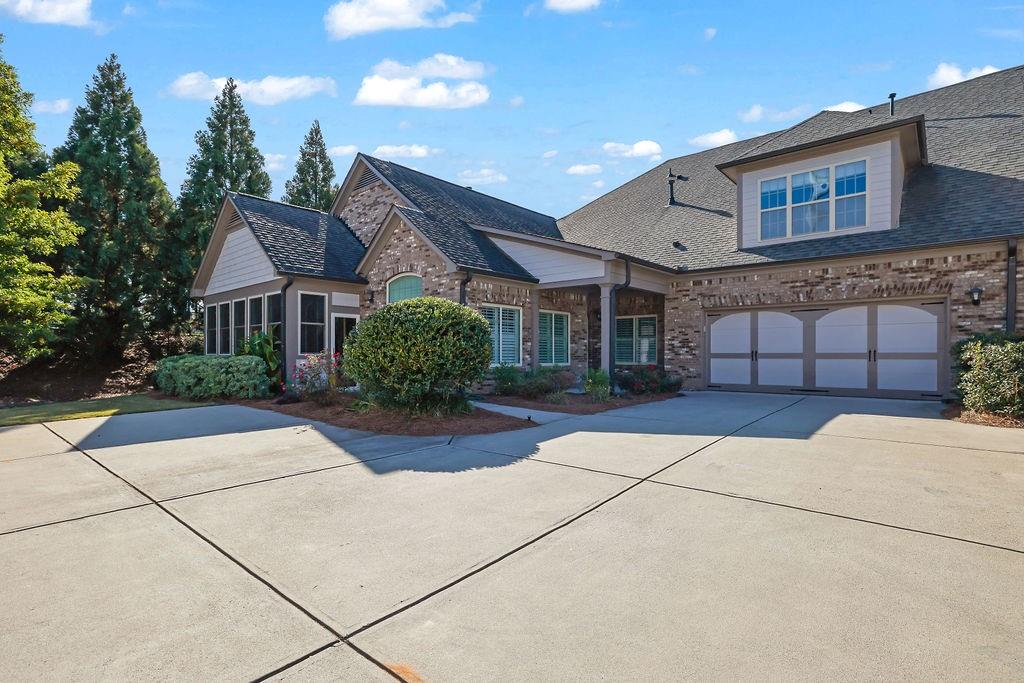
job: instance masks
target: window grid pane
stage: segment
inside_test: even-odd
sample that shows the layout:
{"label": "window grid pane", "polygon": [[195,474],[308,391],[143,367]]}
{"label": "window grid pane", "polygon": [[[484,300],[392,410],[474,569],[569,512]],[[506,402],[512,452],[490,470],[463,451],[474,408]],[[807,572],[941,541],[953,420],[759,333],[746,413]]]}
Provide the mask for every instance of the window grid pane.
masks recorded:
{"label": "window grid pane", "polygon": [[644,317],[637,319],[637,333],[636,354],[637,362],[643,364],[655,364],[657,360],[657,321],[656,317]]}
{"label": "window grid pane", "polygon": [[422,296],[422,279],[414,275],[397,277],[388,284],[388,303],[392,303],[403,300]]}
{"label": "window grid pane", "polygon": [[786,205],[786,178],[778,178],[761,182],[761,210],[783,207]]}
{"label": "window grid pane", "polygon": [[615,362],[623,364],[631,364],[635,363],[635,352],[636,348],[635,339],[635,325],[636,319],[632,318],[620,318],[615,321],[616,328],[615,331]]}
{"label": "window grid pane", "polygon": [[787,233],[786,226],[786,208],[764,211],[761,212],[761,239],[769,239],[785,237]]}
{"label": "window grid pane", "polygon": [[553,324],[552,320],[553,316],[550,312],[540,312],[538,326],[538,359],[541,364],[549,364],[553,363],[553,345],[552,332]]}
{"label": "window grid pane", "polygon": [[326,326],[326,305],[327,299],[326,295],[312,294],[300,294],[300,343],[299,354],[310,354],[323,352],[326,347],[325,336]]}
{"label": "window grid pane", "polygon": [[792,204],[796,204],[829,199],[829,168],[797,174],[792,177]]}
{"label": "window grid pane", "polygon": [[836,166],[836,197],[866,192],[866,161],[859,161],[857,162],[849,163]]}
{"label": "window grid pane", "polygon": [[250,335],[262,332],[263,326],[263,298],[260,297],[249,300],[248,326]]}
{"label": "window grid pane", "polygon": [[267,314],[267,332],[276,340],[280,339],[282,311],[281,304],[281,294],[274,294],[266,296]]}
{"label": "window grid pane", "polygon": [[836,200],[836,228],[840,229],[856,227],[861,227],[866,225],[866,195],[860,195],[858,196],[841,198]]}
{"label": "window grid pane", "polygon": [[792,235],[798,235],[829,231],[829,202],[825,201],[816,203],[797,206],[792,207]]}
{"label": "window grid pane", "polygon": [[226,354],[230,353],[230,303],[225,302],[218,305],[218,328],[219,354]]}
{"label": "window grid pane", "polygon": [[498,323],[498,309],[491,307],[482,307],[481,312],[490,327],[491,337],[491,364],[496,365],[500,364],[500,327]]}
{"label": "window grid pane", "polygon": [[217,309],[216,305],[207,306],[206,313],[206,345],[205,349],[207,354],[217,354],[218,349],[217,342]]}
{"label": "window grid pane", "polygon": [[501,318],[501,362],[516,365],[520,365],[520,346],[519,342],[520,320],[520,313],[518,309],[500,308]]}
{"label": "window grid pane", "polygon": [[244,300],[234,301],[232,306],[233,336],[234,344],[233,351],[237,351],[244,341],[246,334],[246,303]]}
{"label": "window grid pane", "polygon": [[554,314],[552,322],[552,336],[553,362],[556,364],[569,364],[568,349],[568,314]]}

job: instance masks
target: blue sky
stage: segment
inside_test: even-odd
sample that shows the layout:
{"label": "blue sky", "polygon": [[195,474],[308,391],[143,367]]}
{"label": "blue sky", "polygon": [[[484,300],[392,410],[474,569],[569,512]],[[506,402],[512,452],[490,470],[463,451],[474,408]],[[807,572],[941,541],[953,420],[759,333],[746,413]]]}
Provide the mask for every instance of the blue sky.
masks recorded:
{"label": "blue sky", "polygon": [[72,113],[97,65],[112,51],[119,55],[144,117],[144,124],[171,193],[176,195],[220,77],[232,76],[243,83],[244,97],[278,197],[294,169],[295,154],[314,117],[320,120],[340,177],[346,172],[355,149],[396,161],[559,217],[650,168],[657,160],[690,153],[710,145],[786,127],[826,107],[842,103],[877,104],[892,90],[904,96],[985,71],[1024,63],[1024,5],[1008,0],[986,2],[830,2],[814,8],[797,3],[610,0],[347,0],[339,2],[215,2],[211,0],[0,0],[0,33],[5,34],[4,53],[38,101],[35,116],[41,141],[50,148],[64,141]]}

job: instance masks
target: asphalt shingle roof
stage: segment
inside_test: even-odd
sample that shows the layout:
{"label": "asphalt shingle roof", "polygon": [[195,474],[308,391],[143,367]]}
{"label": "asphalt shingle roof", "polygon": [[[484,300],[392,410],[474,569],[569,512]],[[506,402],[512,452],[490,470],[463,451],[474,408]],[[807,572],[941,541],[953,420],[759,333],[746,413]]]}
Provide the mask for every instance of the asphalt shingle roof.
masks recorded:
{"label": "asphalt shingle roof", "polygon": [[[760,247],[738,249],[735,186],[716,166],[868,129],[892,122],[887,102],[858,112],[824,112],[786,130],[667,161],[558,221],[564,239],[632,255],[674,268],[700,270],[879,251],[1024,234],[1024,67],[1016,67],[954,85],[896,100],[896,120],[924,116],[929,165],[912,169],[905,181],[899,227],[886,231],[835,236]],[[675,183],[676,206],[667,207],[667,169],[689,178]]]}
{"label": "asphalt shingle roof", "polygon": [[229,197],[243,219],[253,232],[277,270],[282,273],[358,282],[365,281],[354,271],[365,252],[365,247],[341,219],[324,212],[230,191]]}

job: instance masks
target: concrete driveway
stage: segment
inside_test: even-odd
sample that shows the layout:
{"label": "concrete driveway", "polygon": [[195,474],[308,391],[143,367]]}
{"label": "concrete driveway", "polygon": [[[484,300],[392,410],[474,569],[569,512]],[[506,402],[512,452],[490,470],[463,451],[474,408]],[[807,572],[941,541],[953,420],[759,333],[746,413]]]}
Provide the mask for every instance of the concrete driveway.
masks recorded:
{"label": "concrete driveway", "polygon": [[1024,436],[1018,431],[948,423],[931,403],[748,394],[695,393],[688,396],[498,435],[424,438],[376,436],[248,408],[221,406],[0,429],[0,677],[6,680],[186,679],[391,680],[661,680],[677,678],[866,678],[1019,679],[1024,663]]}

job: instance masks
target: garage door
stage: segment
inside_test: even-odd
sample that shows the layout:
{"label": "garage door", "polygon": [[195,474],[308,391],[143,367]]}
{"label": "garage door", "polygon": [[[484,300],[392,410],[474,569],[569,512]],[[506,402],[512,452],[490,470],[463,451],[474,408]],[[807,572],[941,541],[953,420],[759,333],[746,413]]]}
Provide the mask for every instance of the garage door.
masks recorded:
{"label": "garage door", "polygon": [[947,376],[944,301],[873,303],[843,306],[790,308],[708,314],[708,388],[918,398],[941,398],[945,391]]}

